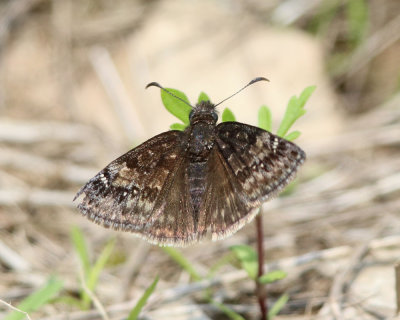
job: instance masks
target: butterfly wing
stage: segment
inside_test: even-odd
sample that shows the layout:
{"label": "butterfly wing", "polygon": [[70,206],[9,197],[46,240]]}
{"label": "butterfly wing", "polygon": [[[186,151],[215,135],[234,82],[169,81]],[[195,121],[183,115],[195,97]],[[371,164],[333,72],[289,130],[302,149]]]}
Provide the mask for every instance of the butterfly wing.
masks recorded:
{"label": "butterfly wing", "polygon": [[179,131],[169,131],[156,136],[113,161],[88,182],[77,194],[74,200],[82,195],[84,195],[78,207],[87,218],[105,227],[132,232],[154,243],[165,244],[171,244],[187,241],[193,234],[193,223],[184,213],[190,208],[187,184],[183,178],[185,162],[185,158],[180,155],[181,141],[183,137],[183,133]]}
{"label": "butterfly wing", "polygon": [[259,128],[236,122],[226,122],[217,125],[217,132],[216,145],[210,155],[206,192],[202,210],[203,214],[200,229],[204,232],[206,228],[210,228],[214,238],[218,239],[223,238],[236,231],[255,216],[261,204],[278,193],[293,179],[298,168],[305,161],[305,153],[296,145]]}

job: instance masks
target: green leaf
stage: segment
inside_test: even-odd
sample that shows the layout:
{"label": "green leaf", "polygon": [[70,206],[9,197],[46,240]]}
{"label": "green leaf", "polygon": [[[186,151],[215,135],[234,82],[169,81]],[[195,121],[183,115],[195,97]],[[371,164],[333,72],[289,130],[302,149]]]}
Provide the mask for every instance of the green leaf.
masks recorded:
{"label": "green leaf", "polygon": [[71,230],[70,235],[73,245],[80,261],[83,271],[84,275],[87,276],[91,267],[88,249],[87,245],[82,232],[78,227],[73,227]]}
{"label": "green leaf", "polygon": [[202,102],[203,101],[210,101],[210,99],[206,93],[202,92],[201,92],[198,98],[198,103]]}
{"label": "green leaf", "polygon": [[316,87],[314,86],[310,86],[305,88],[298,99],[295,95],[292,97],[289,102],[284,116],[282,121],[276,134],[281,137],[284,137],[291,127],[296,120],[306,113],[306,110],[303,109],[305,104]]}
{"label": "green leaf", "polygon": [[267,131],[271,131],[272,127],[272,117],[270,109],[266,106],[264,105],[260,107],[258,114],[258,126],[263,129]]}
{"label": "green leaf", "polygon": [[151,295],[154,291],[158,282],[159,278],[158,275],[155,280],[152,283],[145,291],[135,306],[131,311],[128,316],[127,320],[134,320],[138,319],[138,317],[142,309]]}
{"label": "green leaf", "polygon": [[283,271],[279,270],[275,270],[275,271],[268,272],[268,273],[263,275],[258,279],[259,283],[264,284],[272,283],[273,282],[284,279],[287,275],[287,273]]}
{"label": "green leaf", "polygon": [[[92,268],[91,268],[89,273],[85,279],[87,287],[90,291],[94,291],[98,281],[101,272],[104,268],[106,264],[110,257],[114,247],[115,241],[116,240],[112,239],[106,245],[103,249],[99,257]],[[83,290],[82,302],[85,309],[87,309],[90,305],[91,297]]]}
{"label": "green leaf", "polygon": [[[62,281],[52,276],[47,282],[44,287],[33,293],[22,301],[17,307],[19,309],[28,313],[37,310],[48,302],[53,298],[59,293],[63,286]],[[20,320],[26,318],[25,314],[14,310],[3,319],[6,320]]]}
{"label": "green leaf", "polygon": [[249,277],[253,280],[257,278],[258,268],[257,254],[252,247],[245,245],[236,245],[229,248],[235,253],[235,254],[237,258],[240,262],[242,268],[248,273]]}
{"label": "green leaf", "polygon": [[162,250],[166,253],[179,265],[186,271],[188,272],[195,281],[198,281],[202,279],[202,278],[189,261],[177,250],[171,247],[162,247]]}
{"label": "green leaf", "polygon": [[289,300],[289,296],[287,294],[283,294],[275,303],[268,313],[268,319],[272,320],[281,310],[287,302]]}
{"label": "green leaf", "polygon": [[[316,86],[308,86],[310,87],[306,87],[300,95],[299,99],[298,100],[298,108],[303,109],[306,103],[316,88]],[[304,111],[303,115],[305,112],[305,110],[302,111]]]}
{"label": "green leaf", "polygon": [[188,104],[184,102],[169,94],[163,90],[161,90],[161,98],[164,105],[167,110],[176,117],[181,120],[184,124],[189,125],[189,114],[192,109],[189,101],[186,95],[182,92],[178,90],[170,88],[165,88],[170,92],[181,99],[187,102]]}
{"label": "green leaf", "polygon": [[222,122],[231,122],[236,121],[235,117],[233,113],[229,108],[225,108],[222,114]]}
{"label": "green leaf", "polygon": [[179,123],[175,123],[171,125],[170,124],[170,128],[171,130],[175,130],[184,131],[185,130],[187,126],[184,124]]}
{"label": "green leaf", "polygon": [[224,313],[227,316],[232,320],[246,320],[241,315],[237,313],[227,306],[214,300],[211,300],[211,303]]}
{"label": "green leaf", "polygon": [[284,139],[289,140],[287,141],[292,141],[298,138],[301,134],[301,132],[299,131],[294,131],[290,133],[285,136]]}

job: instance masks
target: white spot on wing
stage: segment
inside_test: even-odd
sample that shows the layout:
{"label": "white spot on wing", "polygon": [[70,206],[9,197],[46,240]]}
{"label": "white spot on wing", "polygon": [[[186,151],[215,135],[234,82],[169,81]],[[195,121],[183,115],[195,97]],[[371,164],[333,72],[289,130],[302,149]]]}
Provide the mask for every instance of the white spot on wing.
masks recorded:
{"label": "white spot on wing", "polygon": [[277,137],[275,137],[274,140],[272,147],[274,153],[276,153],[277,147],[278,147],[279,141]]}

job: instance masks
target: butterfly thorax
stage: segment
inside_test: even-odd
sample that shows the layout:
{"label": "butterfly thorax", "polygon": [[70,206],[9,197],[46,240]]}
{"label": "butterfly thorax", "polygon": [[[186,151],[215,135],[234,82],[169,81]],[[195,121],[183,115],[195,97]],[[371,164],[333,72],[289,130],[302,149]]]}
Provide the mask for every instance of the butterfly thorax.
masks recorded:
{"label": "butterfly thorax", "polygon": [[207,100],[196,105],[193,109],[190,115],[190,125],[185,132],[188,136],[187,145],[190,157],[193,162],[201,162],[207,159],[209,153],[214,146],[216,129],[216,122],[218,118],[217,114],[216,114],[214,105]]}

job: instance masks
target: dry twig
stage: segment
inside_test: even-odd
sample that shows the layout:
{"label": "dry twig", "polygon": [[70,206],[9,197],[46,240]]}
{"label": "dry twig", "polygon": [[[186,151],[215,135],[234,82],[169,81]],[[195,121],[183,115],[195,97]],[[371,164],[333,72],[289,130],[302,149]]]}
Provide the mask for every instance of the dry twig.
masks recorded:
{"label": "dry twig", "polygon": [[27,312],[21,310],[13,306],[9,303],[6,302],[1,299],[0,298],[0,302],[5,305],[9,308],[16,311],[21,313],[25,315],[28,320],[32,320]]}

